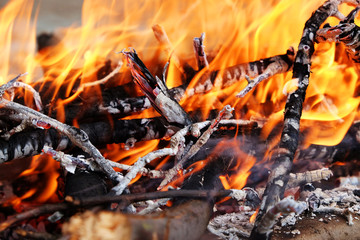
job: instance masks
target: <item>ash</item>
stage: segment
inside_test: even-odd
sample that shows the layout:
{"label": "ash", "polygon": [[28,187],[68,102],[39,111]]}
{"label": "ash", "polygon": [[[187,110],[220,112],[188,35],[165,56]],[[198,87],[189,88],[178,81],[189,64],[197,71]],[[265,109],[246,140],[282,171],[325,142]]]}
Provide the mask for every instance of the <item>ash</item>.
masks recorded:
{"label": "ash", "polygon": [[[298,196],[297,201],[303,201],[307,203],[307,210],[300,215],[291,214],[287,216],[281,216],[276,227],[275,225],[274,239],[278,239],[275,235],[283,234],[294,237],[297,235],[301,236],[301,232],[297,228],[302,225],[302,220],[311,219],[317,219],[318,223],[334,221],[338,222],[341,219],[345,219],[348,226],[357,227],[360,223],[359,219],[360,211],[360,189],[358,185],[342,184],[340,186],[329,190],[324,190],[320,188],[316,188],[304,190],[295,194],[294,191],[286,191]],[[239,239],[248,239],[250,235],[253,225],[250,221],[250,217],[255,213],[254,209],[249,207],[239,206],[239,212],[226,213],[215,217],[211,220],[208,226],[208,231],[222,239],[230,239],[234,240]]]}

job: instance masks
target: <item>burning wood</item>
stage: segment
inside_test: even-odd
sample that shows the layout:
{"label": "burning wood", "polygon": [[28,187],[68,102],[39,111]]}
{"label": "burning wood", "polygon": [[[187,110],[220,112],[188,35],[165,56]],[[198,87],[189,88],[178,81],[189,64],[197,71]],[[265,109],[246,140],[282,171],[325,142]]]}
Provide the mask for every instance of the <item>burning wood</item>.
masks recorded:
{"label": "burning wood", "polygon": [[[353,62],[358,62],[358,27],[355,23],[358,7],[345,17],[337,8],[342,3],[360,5],[359,0],[328,0],[315,11],[305,24],[298,51],[291,47],[281,55],[296,39],[286,40],[279,49],[271,50],[272,41],[265,42],[258,37],[270,15],[285,19],[292,6],[281,6],[269,15],[263,13],[258,16],[260,25],[252,23],[246,31],[238,29],[251,39],[248,44],[245,38],[225,33],[226,23],[222,24],[225,37],[219,36],[220,44],[212,31],[206,31],[209,52],[205,52],[204,33],[192,42],[187,40],[192,33],[177,36],[165,22],[147,27],[147,34],[156,35],[143,40],[133,26],[120,26],[114,34],[106,27],[90,36],[103,36],[104,44],[94,50],[88,42],[69,52],[73,57],[70,62],[52,51],[66,52],[69,33],[64,34],[64,40],[54,41],[39,51],[37,58],[42,73],[35,76],[30,65],[26,66],[27,76],[19,75],[0,87],[0,163],[0,174],[9,165],[18,166],[20,158],[31,163],[10,178],[0,181],[0,202],[7,212],[1,215],[0,236],[5,238],[13,234],[29,237],[36,236],[38,229],[16,228],[33,217],[36,221],[52,221],[59,231],[63,218],[71,218],[64,225],[62,234],[73,239],[99,238],[105,233],[118,238],[199,239],[206,229],[222,238],[270,239],[280,215],[290,215],[281,220],[281,225],[298,221],[298,214],[305,210],[303,217],[310,213],[335,214],[346,217],[349,224],[357,225],[355,215],[360,213],[358,190],[348,186],[327,190],[320,190],[318,182],[330,179],[330,186],[339,175],[337,167],[358,159],[359,139],[357,78],[346,61],[326,56],[329,50],[319,44],[320,51],[316,52],[314,42],[344,42]],[[39,205],[28,210],[19,210],[23,200],[33,196],[36,189],[20,194],[14,182],[37,172],[36,164],[43,164],[41,160],[30,160],[30,156],[40,155],[47,162],[59,161],[57,180],[50,195],[58,194],[57,203]],[[91,173],[101,180],[101,194],[92,197],[68,193],[71,176],[81,186],[82,176]],[[321,80],[332,78],[316,75],[328,69],[340,70],[340,76],[346,89],[332,91],[329,82],[320,86]],[[201,16],[211,16],[218,21],[219,8],[224,5],[229,15],[234,8],[237,17],[243,6],[224,2],[216,5],[216,11]],[[123,68],[121,56],[112,53],[133,45],[138,50],[121,51],[130,68]],[[260,54],[258,48],[246,58],[243,45],[257,45],[266,52]],[[342,20],[338,25],[320,27],[332,15]],[[314,85],[309,85],[310,69],[315,74]],[[172,14],[183,21],[190,12],[181,17],[177,11]],[[103,22],[99,20],[96,25],[88,25],[88,29],[96,29]],[[191,57],[182,47],[191,44]],[[40,237],[53,238],[43,229]],[[154,45],[139,46],[139,39]],[[10,74],[7,69],[1,79],[8,79]],[[120,38],[110,41],[111,36],[123,34]],[[285,104],[284,123],[280,115]],[[287,74],[292,68],[294,73],[291,80]],[[283,88],[289,90],[285,98],[282,93]],[[226,222],[227,229],[223,229],[220,221]],[[91,9],[95,6],[88,3],[83,6]],[[283,198],[289,194],[297,200]],[[92,39],[83,32],[85,41]],[[39,201],[43,203],[49,200],[49,196]],[[108,9],[114,17],[118,12]],[[158,9],[173,9],[162,5]],[[336,54],[343,54],[342,50],[337,49]],[[301,20],[302,26],[305,20],[300,13]],[[152,14],[142,14],[142,19]],[[340,133],[333,133],[338,126]],[[234,221],[242,227],[229,223]],[[331,135],[324,141],[330,130]],[[275,7],[278,3],[268,3]],[[86,213],[78,213],[85,208]]]}

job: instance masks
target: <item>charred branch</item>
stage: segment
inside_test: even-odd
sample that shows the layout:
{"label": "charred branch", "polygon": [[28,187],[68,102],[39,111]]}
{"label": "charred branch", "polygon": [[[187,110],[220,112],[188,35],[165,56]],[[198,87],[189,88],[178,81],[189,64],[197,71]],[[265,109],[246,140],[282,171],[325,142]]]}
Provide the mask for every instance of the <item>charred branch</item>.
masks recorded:
{"label": "charred branch", "polygon": [[[187,95],[191,96],[195,94],[200,94],[209,91],[215,87],[218,88],[224,88],[232,85],[241,80],[245,80],[247,77],[252,78],[259,76],[259,79],[254,82],[258,81],[259,82],[265,79],[278,73],[283,73],[288,71],[292,68],[294,59],[294,52],[290,49],[287,53],[282,55],[278,55],[271,57],[252,62],[237,65],[221,70],[210,71],[206,71],[200,78],[196,85],[187,90]],[[249,91],[257,84],[253,84],[248,87],[244,91]]]}
{"label": "charred branch", "polygon": [[[79,127],[89,136],[89,140],[96,146],[100,148],[105,146],[105,144],[116,143],[125,143],[131,139],[136,142],[151,140],[172,136],[174,132],[164,126],[160,118],[153,118],[151,119],[143,119],[121,120],[105,121],[82,124]],[[28,129],[25,131],[14,134],[7,140],[0,139],[0,163],[16,159],[40,154],[44,146],[48,146],[56,150],[65,151],[71,150],[74,146],[71,142],[69,138],[61,134],[53,128],[47,129]],[[225,128],[229,129],[239,127],[239,132],[253,131],[263,124],[252,121],[238,120],[220,121],[220,129]],[[15,120],[20,120],[13,112],[3,109],[0,112],[4,115],[15,117]],[[237,132],[233,130],[233,135]]]}
{"label": "charred branch", "polygon": [[273,63],[272,61],[265,69],[262,69],[262,73],[261,73],[253,79],[249,79],[251,78],[249,76],[245,75],[246,80],[248,81],[248,85],[235,96],[238,97],[243,97],[261,82],[277,74],[282,73],[289,71],[292,67],[292,64],[294,60],[295,55],[295,51],[293,47],[290,47],[287,51],[286,55],[282,55],[275,57],[272,58]]}
{"label": "charred branch", "polygon": [[[155,118],[153,119],[119,120],[112,122],[98,122],[80,125],[80,129],[87,133],[91,142],[95,145],[100,147],[105,145],[107,143],[125,143],[128,139],[132,138],[138,141],[143,141],[166,137],[170,132],[164,127],[159,118]],[[59,132],[52,128],[48,129],[36,129],[18,133],[11,136],[8,141],[1,140],[1,154],[0,154],[2,162],[8,161],[19,158],[40,154],[45,145],[57,150],[69,150],[74,146],[69,138],[60,134]]]}
{"label": "charred branch", "polygon": [[267,211],[271,208],[282,198],[288,181],[288,177],[291,169],[295,153],[298,146],[299,136],[300,120],[302,112],[302,105],[304,101],[307,87],[309,82],[311,59],[314,49],[314,40],[316,33],[320,26],[328,17],[337,13],[337,6],[344,2],[349,2],[353,4],[358,4],[358,1],[351,1],[329,0],[322,5],[319,9],[315,11],[306,23],[295,60],[293,70],[293,78],[298,80],[298,89],[289,94],[285,107],[284,122],[284,126],[278,151],[273,153],[274,162],[274,166],[269,177],[262,201],[251,236],[252,239],[262,239],[259,227],[262,220]]}
{"label": "charred branch", "polygon": [[[210,126],[208,128],[200,137],[195,144],[191,147],[174,167],[168,171],[164,179],[161,183],[159,187],[160,190],[162,188],[172,180],[178,172],[178,171],[182,169],[187,160],[194,156],[200,149],[208,140],[219,124],[223,117],[225,119],[231,117],[231,113],[233,109],[228,105],[227,104],[220,112],[217,118],[212,121]],[[173,142],[172,144],[173,148],[177,148],[179,144],[178,142],[184,142],[184,140],[177,140],[177,138],[175,143]],[[194,126],[192,130],[193,131],[193,135],[200,136],[197,132],[201,133],[198,129],[194,132]],[[180,135],[181,138],[184,135]],[[197,125],[195,124],[195,126],[199,126]]]}
{"label": "charred branch", "polygon": [[354,20],[360,8],[358,7],[349,13],[347,17],[337,25],[333,27],[326,25],[321,29],[317,31],[316,40],[318,42],[332,42],[341,43],[345,44],[347,53],[350,57],[356,64],[360,63],[360,55],[359,51],[360,47],[360,27],[355,24]]}
{"label": "charred branch", "polygon": [[332,171],[326,168],[321,169],[312,171],[307,171],[303,173],[299,173],[295,174],[291,173],[289,175],[289,180],[287,186],[289,188],[295,187],[307,183],[315,182],[323,180],[327,180],[333,175]]}
{"label": "charred branch", "polygon": [[109,178],[115,182],[120,182],[122,178],[120,174],[114,171],[101,154],[98,149],[93,146],[89,139],[88,135],[82,130],[62,123],[32,109],[19,104],[2,99],[3,108],[7,109],[16,113],[16,115],[24,120],[28,120],[34,124],[34,126],[42,128],[54,128],[58,131],[67,136],[70,141],[75,145],[92,156],[94,160]]}

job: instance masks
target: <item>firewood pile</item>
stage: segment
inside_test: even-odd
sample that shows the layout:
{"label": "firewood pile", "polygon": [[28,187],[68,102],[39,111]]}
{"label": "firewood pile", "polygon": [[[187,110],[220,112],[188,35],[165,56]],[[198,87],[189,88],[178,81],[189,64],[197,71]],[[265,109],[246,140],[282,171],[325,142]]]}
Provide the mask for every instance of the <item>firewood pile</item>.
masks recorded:
{"label": "firewood pile", "polygon": [[[328,0],[315,10],[306,22],[297,48],[289,46],[286,52],[249,62],[213,69],[210,65],[218,56],[207,52],[205,32],[193,39],[195,67],[177,54],[165,28],[156,23],[151,30],[167,61],[155,60],[150,63],[142,60],[143,54],[140,50],[129,47],[117,52],[117,60],[98,61],[101,67],[96,70],[97,79],[85,83],[86,74],[78,75],[74,81],[66,81],[53,91],[47,81],[25,82],[28,73],[20,73],[0,87],[1,106],[0,111],[0,196],[0,239],[284,239],[288,238],[307,239],[357,239],[360,225],[360,184],[358,156],[360,148],[360,124],[355,112],[341,139],[335,144],[306,143],[306,136],[311,136],[312,128],[302,128],[302,115],[307,105],[305,96],[313,72],[312,63],[318,61],[317,47],[323,44],[336,43],[336,51],[345,55],[335,60],[342,63],[342,69],[359,67],[359,26],[355,23],[360,7],[360,0]],[[292,78],[283,88],[285,106],[273,119],[254,114],[251,118],[247,117],[248,105],[237,106],[238,102],[257,92],[258,87],[277,76],[292,72]],[[31,165],[44,162],[56,162],[56,170],[51,177],[55,183],[52,194],[44,201],[31,202],[30,192],[49,186],[49,168],[40,173]],[[53,35],[38,35],[38,53],[46,56],[48,49],[58,45],[62,41]],[[208,110],[186,107],[189,102],[199,101],[198,105],[207,104],[207,100],[199,100],[211,96],[216,92],[217,105],[210,101]],[[180,74],[179,84],[169,86],[170,72],[175,70]],[[346,116],[339,117],[323,95],[328,110],[340,124]],[[351,6],[351,10],[346,16],[337,9],[344,4]],[[55,75],[50,66],[42,66],[44,75]],[[338,18],[334,26],[326,22],[331,17]],[[271,107],[266,101],[260,104]]]}

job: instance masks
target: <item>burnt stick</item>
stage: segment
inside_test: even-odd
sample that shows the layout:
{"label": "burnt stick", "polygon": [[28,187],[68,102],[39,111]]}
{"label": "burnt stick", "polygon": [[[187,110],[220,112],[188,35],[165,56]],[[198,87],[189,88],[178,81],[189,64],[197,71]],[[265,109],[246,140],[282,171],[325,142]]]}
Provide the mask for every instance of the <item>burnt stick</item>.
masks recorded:
{"label": "burnt stick", "polygon": [[195,57],[197,61],[198,71],[202,70],[204,67],[208,67],[209,64],[207,58],[205,50],[205,45],[204,47],[203,42],[205,37],[205,33],[202,33],[200,37],[198,38],[194,38],[193,43],[194,50],[195,54]]}
{"label": "burnt stick", "polygon": [[273,153],[274,165],[270,175],[268,181],[254,226],[250,239],[269,239],[272,232],[260,232],[261,222],[266,212],[274,206],[283,196],[287,184],[295,153],[298,146],[299,138],[300,119],[302,112],[302,106],[309,81],[311,60],[311,57],[314,51],[314,40],[316,33],[320,26],[328,17],[337,13],[337,6],[344,2],[348,2],[359,5],[358,1],[327,0],[320,8],[316,10],[305,24],[303,33],[295,60],[293,70],[293,78],[298,80],[298,89],[289,94],[285,107],[284,120],[284,126],[278,151]]}
{"label": "burnt stick", "polygon": [[17,103],[9,101],[5,99],[1,99],[2,108],[7,109],[16,113],[16,117],[21,118],[27,121],[32,122],[34,126],[41,128],[54,128],[58,131],[67,136],[72,143],[83,150],[84,152],[88,153],[99,166],[104,173],[115,183],[121,182],[122,176],[118,173],[108,164],[106,160],[99,151],[89,140],[88,135],[82,130],[75,127],[64,124],[43,114],[32,109]]}
{"label": "burnt stick", "polygon": [[191,118],[174,98],[170,95],[169,90],[166,85],[165,79],[154,78],[145,65],[138,56],[135,50],[125,52],[127,51],[122,51],[126,58],[132,74],[134,78],[134,82],[140,87],[142,91],[147,97],[150,100],[151,104],[155,109],[158,112],[167,120],[168,124],[173,125],[175,124],[178,127],[183,127],[191,124],[192,122]]}
{"label": "burnt stick", "polygon": [[195,94],[199,94],[204,93],[209,91],[215,87],[222,88],[228,87],[242,80],[245,80],[247,76],[251,78],[254,78],[264,73],[269,67],[273,69],[273,66],[280,66],[279,70],[274,74],[287,72],[292,68],[294,59],[294,51],[289,50],[286,54],[271,56],[273,57],[266,58],[251,62],[236,65],[223,69],[212,71],[205,71],[198,81],[195,85],[190,87],[187,91],[187,96],[191,96]]}
{"label": "burnt stick", "polygon": [[[91,142],[100,149],[106,144],[117,143],[125,143],[132,138],[138,142],[161,138],[172,135],[172,131],[163,126],[162,121],[158,118],[152,118],[150,119],[143,119],[121,120],[114,119],[111,121],[102,121],[80,124],[80,128],[87,133]],[[7,140],[0,138],[0,163],[35,155],[40,154],[45,145],[61,151],[68,151],[75,147],[68,138],[60,134],[54,129],[49,129],[27,129],[26,131],[17,133],[13,135]],[[355,121],[341,142],[337,145],[333,146],[311,145],[308,148],[297,151],[296,158],[300,160],[305,160],[309,159],[331,163],[353,158],[359,154],[360,144],[360,139],[357,139],[360,134],[360,123]],[[237,128],[239,134],[243,134],[246,136],[257,136],[261,130],[263,123],[254,121],[245,121],[237,120],[237,124],[231,122],[236,120],[220,121],[220,128],[214,137],[219,138],[226,136],[235,136]],[[0,115],[15,116],[11,112],[1,108]]]}
{"label": "burnt stick", "polygon": [[341,22],[337,25],[332,27],[328,25],[325,26],[321,29],[317,31],[316,40],[318,42],[330,42],[343,43],[346,47],[346,51],[350,57],[356,64],[356,67],[360,62],[360,51],[359,53],[360,45],[360,27],[354,23],[354,19],[360,8],[357,8],[350,12],[350,13],[345,20]]}
{"label": "burnt stick", "polygon": [[246,75],[245,76],[246,80],[248,81],[248,85],[237,94],[236,97],[243,97],[254,88],[261,82],[268,79],[273,76],[279,73],[283,73],[289,71],[292,67],[293,66],[289,63],[294,61],[295,53],[294,47],[290,47],[287,51],[286,57],[287,56],[289,61],[285,61],[284,58],[280,57],[274,57],[274,62],[270,63],[262,73],[257,76],[253,79],[252,79]]}

